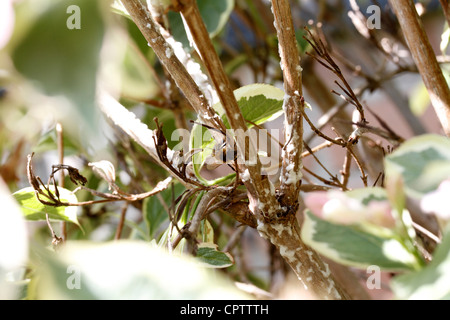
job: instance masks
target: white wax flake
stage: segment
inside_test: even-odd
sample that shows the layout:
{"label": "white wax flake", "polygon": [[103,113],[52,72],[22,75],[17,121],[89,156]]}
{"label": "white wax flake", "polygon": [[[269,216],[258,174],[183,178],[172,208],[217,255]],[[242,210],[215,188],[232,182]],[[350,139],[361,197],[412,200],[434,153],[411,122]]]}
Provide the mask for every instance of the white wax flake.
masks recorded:
{"label": "white wax flake", "polygon": [[[296,172],[292,167],[291,170],[287,170],[284,182],[286,185],[295,184],[301,179],[303,175],[301,171]],[[288,168],[290,166],[289,164]]]}
{"label": "white wax flake", "polygon": [[322,273],[324,277],[329,277],[331,274],[331,272],[327,263],[324,262],[325,268],[327,270],[323,271],[321,269],[321,273]]}
{"label": "white wax flake", "polygon": [[146,26],[147,28],[151,29],[151,27],[150,23],[147,23]]}
{"label": "white wax flake", "polygon": [[235,113],[234,115],[234,119],[237,120],[239,119],[240,114],[239,113]]}
{"label": "white wax flake", "polygon": [[286,148],[286,152],[291,153],[295,150],[294,144],[290,143]]}
{"label": "white wax flake", "polygon": [[267,227],[263,221],[259,220],[257,220],[257,230],[259,234],[262,238],[267,239],[266,231]]}
{"label": "white wax flake", "polygon": [[286,227],[284,225],[277,223],[279,224],[275,224],[271,226],[277,231],[278,235],[278,237],[282,237],[281,236],[284,230],[286,230]]}
{"label": "white wax flake", "polygon": [[294,261],[295,261],[295,252],[294,250],[290,250],[285,246],[281,245],[283,246],[279,246],[280,253],[286,260],[291,262]]}
{"label": "white wax flake", "polygon": [[299,64],[296,68],[296,71],[300,73],[304,70],[303,69]]}
{"label": "white wax flake", "polygon": [[283,101],[283,107],[285,107],[285,106],[291,98],[291,96],[289,94],[285,93]]}
{"label": "white wax flake", "polygon": [[311,260],[312,257],[314,253],[310,250],[307,250],[306,252],[310,260]]}
{"label": "white wax flake", "polygon": [[312,281],[312,277],[310,276],[309,276],[305,279],[307,282],[311,282]]}
{"label": "white wax flake", "polygon": [[258,205],[258,209],[263,212],[265,209],[265,204],[261,202],[259,202]]}
{"label": "white wax flake", "polygon": [[275,195],[275,186],[269,181],[270,190],[271,194]]}
{"label": "white wax flake", "polygon": [[172,56],[174,52],[173,52],[172,48],[168,47],[167,47],[165,51],[165,54],[168,59],[170,59]]}
{"label": "white wax flake", "polygon": [[244,173],[242,175],[242,180],[244,181],[248,181],[250,179],[250,175],[248,169],[245,169]]}
{"label": "white wax flake", "polygon": [[327,289],[329,296],[333,291],[334,298],[339,300],[343,298],[341,296],[338,292],[335,287],[335,284],[333,280],[329,279],[328,281],[329,285]]}
{"label": "white wax flake", "polygon": [[219,88],[221,91],[225,91],[225,89],[226,89],[224,84],[222,83],[220,83]]}
{"label": "white wax flake", "polygon": [[301,271],[302,263],[299,261],[298,261],[295,267],[295,269],[297,273],[297,274],[301,274],[303,272]]}

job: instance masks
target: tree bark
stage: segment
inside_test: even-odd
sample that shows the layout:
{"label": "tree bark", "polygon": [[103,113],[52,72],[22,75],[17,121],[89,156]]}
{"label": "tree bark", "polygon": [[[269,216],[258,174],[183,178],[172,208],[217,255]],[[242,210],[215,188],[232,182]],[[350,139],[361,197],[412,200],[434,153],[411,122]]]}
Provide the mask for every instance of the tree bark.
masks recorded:
{"label": "tree bark", "polygon": [[412,0],[388,0],[397,17],[413,59],[421,75],[426,88],[427,88],[430,98],[432,104],[446,135],[450,137],[450,91],[437,60],[421,21],[418,15]]}

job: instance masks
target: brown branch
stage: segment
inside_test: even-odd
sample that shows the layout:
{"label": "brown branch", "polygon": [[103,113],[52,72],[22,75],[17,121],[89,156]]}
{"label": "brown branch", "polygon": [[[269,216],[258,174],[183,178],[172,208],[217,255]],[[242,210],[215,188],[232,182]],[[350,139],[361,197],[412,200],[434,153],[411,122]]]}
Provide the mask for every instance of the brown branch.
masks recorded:
{"label": "brown branch", "polygon": [[116,231],[115,238],[113,239],[118,240],[121,238],[122,231],[124,226],[125,218],[126,213],[129,205],[129,202],[125,202],[121,210],[121,213],[118,225]]}
{"label": "brown branch", "polygon": [[220,118],[215,112],[210,105],[204,94],[189,74],[185,67],[175,55],[171,46],[162,35],[159,29],[159,25],[155,22],[147,8],[141,1],[131,0],[123,0],[122,3],[141,32],[159,59],[162,64],[170,74],[177,85],[184,94],[191,105],[203,121],[211,126],[225,130],[224,126]]}
{"label": "brown branch", "polygon": [[304,110],[304,103],[302,87],[302,69],[300,65],[300,60],[289,1],[285,0],[272,0],[272,10],[274,17],[274,25],[277,31],[278,47],[283,75],[283,80],[285,95],[285,99],[283,107],[285,112],[285,140],[287,142],[283,149],[282,166],[280,177],[280,200],[282,205],[290,207],[295,212],[298,205],[299,189],[301,182],[302,159],[301,154],[303,150],[303,123],[302,114]]}
{"label": "brown branch", "polygon": [[450,2],[447,0],[440,0],[441,5],[448,25],[450,26]]}
{"label": "brown branch", "polygon": [[450,137],[450,91],[430,43],[412,0],[399,0],[397,1],[389,0],[390,5],[395,13],[401,27],[413,59],[421,75],[426,88],[427,88],[433,107],[446,135]]}
{"label": "brown branch", "polygon": [[254,145],[250,139],[246,140],[245,134],[248,129],[239,107],[233,93],[231,84],[224,70],[221,62],[215,50],[201,16],[196,1],[190,0],[180,0],[175,2],[188,26],[190,33],[205,67],[216,90],[220,101],[225,110],[230,125],[234,132],[238,151],[242,159],[249,159],[249,155],[253,155],[256,161],[253,165],[247,165],[246,168],[249,173],[249,180],[244,183],[249,193],[250,204],[254,213],[259,217],[263,211],[266,216],[271,216],[281,209],[272,192],[270,182],[267,177],[261,175],[261,164]]}

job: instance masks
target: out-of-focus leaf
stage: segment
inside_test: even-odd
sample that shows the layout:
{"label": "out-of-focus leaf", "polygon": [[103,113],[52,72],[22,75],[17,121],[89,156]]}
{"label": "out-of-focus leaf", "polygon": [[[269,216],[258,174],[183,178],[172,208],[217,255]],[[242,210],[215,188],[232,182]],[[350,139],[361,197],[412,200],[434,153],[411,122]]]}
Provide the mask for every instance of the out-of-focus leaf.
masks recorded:
{"label": "out-of-focus leaf", "polygon": [[125,55],[124,60],[121,66],[121,72],[122,96],[130,98],[134,100],[143,100],[151,98],[157,93],[159,89],[148,66],[148,63],[142,53],[139,52],[139,48],[129,39]]}
{"label": "out-of-focus leaf", "polygon": [[411,96],[409,100],[409,105],[411,110],[414,115],[419,116],[423,115],[430,103],[429,95],[427,90],[423,83],[421,81],[416,87]]}
{"label": "out-of-focus leaf", "polygon": [[376,265],[385,270],[413,270],[419,267],[419,263],[414,255],[397,239],[393,233],[383,232],[381,230],[365,230],[357,226],[336,224],[320,219],[307,210],[301,233],[303,241],[321,254],[339,263],[350,266],[361,268],[365,268],[371,265]]}
{"label": "out-of-focus leaf", "polygon": [[402,177],[406,194],[411,197],[419,198],[428,192],[435,190],[442,181],[450,177],[450,141],[447,137],[430,134],[415,137],[402,144],[399,148],[385,158],[386,177],[388,181],[393,176],[396,180],[399,175]]}
{"label": "out-of-focus leaf", "polygon": [[[61,206],[57,207],[44,205],[36,198],[35,192],[32,187],[26,187],[12,194],[20,206],[25,219],[34,221],[37,220],[46,220],[46,214],[48,214],[50,220],[68,221],[79,225],[77,217],[77,206]],[[60,200],[63,202],[77,203],[78,201],[76,195],[69,190],[64,188],[58,187],[58,189],[60,196]],[[50,191],[54,194],[54,186],[50,184]],[[42,187],[43,193],[48,193],[43,188]],[[44,196],[40,196],[41,198],[47,200]],[[56,198],[56,195],[53,196]]]}
{"label": "out-of-focus leaf", "polygon": [[[152,239],[156,238],[158,235],[157,233],[162,225],[169,219],[168,213],[156,195],[154,195],[145,199],[143,205],[143,216],[147,226],[148,234],[149,238]],[[182,184],[176,183],[171,187],[170,187],[160,193],[162,197],[165,204],[169,207],[172,205],[172,192],[175,200],[183,192],[184,188]]]}
{"label": "out-of-focus leaf", "polygon": [[19,297],[18,291],[19,286],[14,282],[21,279],[15,279],[14,274],[27,263],[28,255],[28,244],[27,227],[20,208],[11,195],[6,183],[0,178],[0,201],[2,208],[0,214],[0,245],[0,300],[15,299]]}
{"label": "out-of-focus leaf", "polygon": [[211,275],[210,271],[190,257],[182,257],[171,255],[145,242],[124,240],[99,244],[88,242],[67,242],[58,254],[48,253],[37,271],[36,294],[36,299],[66,299],[70,300],[87,299],[105,300],[128,299],[187,299],[191,300],[202,299],[244,299],[248,297],[231,285],[218,274]]}
{"label": "out-of-focus leaf", "polygon": [[[87,0],[72,1],[68,0],[58,0],[53,2],[33,23],[14,49],[12,57],[16,67],[24,76],[33,81],[47,94],[53,96],[62,95],[69,99],[76,107],[78,115],[84,120],[87,128],[96,128],[98,124],[98,112],[95,106],[96,82],[100,50],[102,45],[105,26],[102,14],[102,9],[107,2]],[[78,20],[80,29],[75,28],[71,29],[72,25],[76,25]],[[75,11],[70,10],[75,7]]]}
{"label": "out-of-focus leaf", "polygon": [[448,229],[444,236],[442,241],[437,248],[434,254],[433,259],[426,267],[419,271],[398,276],[393,279],[391,283],[391,287],[397,299],[430,300],[443,299],[447,300],[450,299],[450,229]]}
{"label": "out-of-focus leaf", "polygon": [[[231,13],[234,7],[234,0],[216,0],[212,1],[208,0],[196,0],[202,17],[211,38],[217,35],[223,28],[228,20]],[[189,43],[180,13],[170,11],[168,15],[172,34],[176,40],[182,43],[185,48],[189,47]]]}

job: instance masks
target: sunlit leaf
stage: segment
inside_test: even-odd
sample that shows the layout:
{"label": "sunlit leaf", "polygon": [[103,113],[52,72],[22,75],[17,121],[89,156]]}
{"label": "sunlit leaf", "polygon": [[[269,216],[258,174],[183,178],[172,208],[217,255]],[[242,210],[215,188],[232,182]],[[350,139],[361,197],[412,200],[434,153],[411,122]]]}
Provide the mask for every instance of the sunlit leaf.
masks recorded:
{"label": "sunlit leaf", "polygon": [[413,254],[397,239],[393,233],[383,232],[386,230],[367,230],[355,226],[335,224],[321,219],[317,217],[307,209],[301,233],[303,241],[321,254],[339,263],[350,266],[361,268],[366,268],[371,265],[376,265],[385,270],[411,270],[418,267],[418,262]]}
{"label": "sunlit leaf", "polygon": [[[79,225],[77,217],[77,212],[78,210],[76,206],[58,206],[58,207],[43,205],[36,197],[33,187],[27,187],[12,194],[21,207],[24,217],[28,220],[46,220],[46,214],[48,214],[49,219],[54,220],[67,221]],[[70,203],[77,203],[78,201],[76,195],[69,190],[64,188],[58,187],[61,202]],[[50,191],[54,194],[54,186],[50,184]],[[43,199],[48,200],[43,196],[39,196]],[[44,193],[48,194],[43,188]],[[56,195],[53,196],[56,198]]]}
{"label": "sunlit leaf", "polygon": [[[68,0],[52,1],[51,5],[39,15],[14,49],[12,57],[17,70],[30,80],[34,81],[46,94],[53,96],[62,95],[69,99],[76,107],[77,113],[86,123],[89,130],[98,126],[98,110],[95,106],[96,84],[99,56],[105,28],[102,10],[103,6],[107,2],[87,0],[72,1]],[[75,12],[71,8],[78,8]]]}
{"label": "sunlit leaf", "polygon": [[218,274],[211,274],[209,270],[190,257],[182,257],[171,255],[143,241],[131,241],[123,240],[118,242],[96,243],[79,241],[66,243],[57,254],[47,253],[36,273],[39,275],[36,285],[37,299],[67,299],[71,300],[86,299],[104,300],[143,299],[149,300],[162,299],[243,299],[248,298]]}
{"label": "sunlit leaf", "polygon": [[398,276],[393,279],[391,283],[391,287],[397,299],[430,300],[442,299],[446,300],[450,299],[450,271],[450,230],[447,230],[441,242],[437,248],[433,256],[433,260],[426,267],[419,271]]}
{"label": "sunlit leaf", "polygon": [[415,137],[402,144],[399,148],[385,158],[386,177],[388,181],[392,177],[397,179],[400,174],[403,181],[406,194],[411,197],[419,198],[428,192],[435,190],[442,181],[450,177],[450,141],[447,137],[430,134]]}
{"label": "sunlit leaf", "polygon": [[[285,97],[283,90],[280,89],[271,85],[265,84],[257,83],[244,86],[233,91],[244,119],[248,121],[247,126],[252,128],[253,124],[261,124],[278,118],[283,112],[282,105],[283,107],[283,101]],[[225,124],[225,126],[229,128],[229,124],[224,111],[223,107],[219,102],[214,106],[214,108],[222,118]]]}

